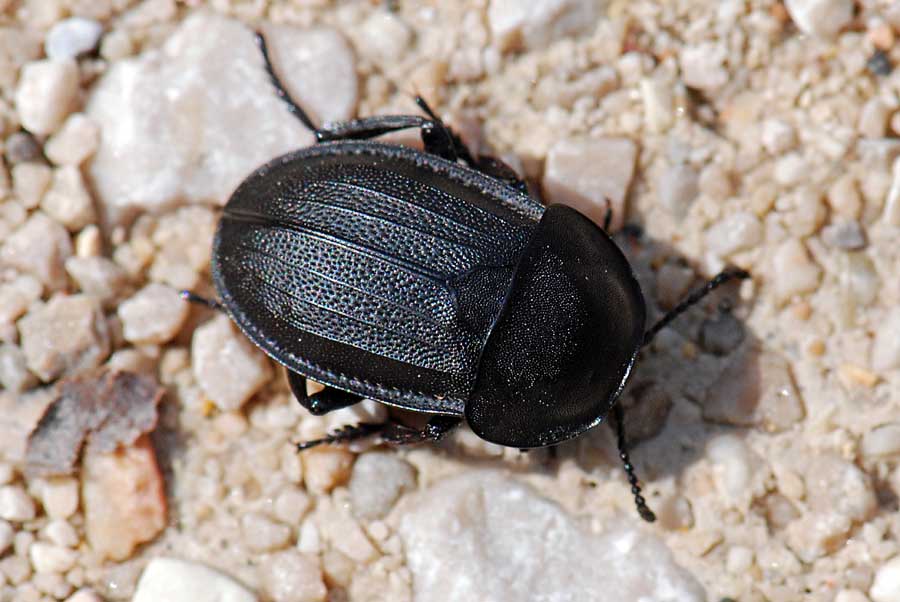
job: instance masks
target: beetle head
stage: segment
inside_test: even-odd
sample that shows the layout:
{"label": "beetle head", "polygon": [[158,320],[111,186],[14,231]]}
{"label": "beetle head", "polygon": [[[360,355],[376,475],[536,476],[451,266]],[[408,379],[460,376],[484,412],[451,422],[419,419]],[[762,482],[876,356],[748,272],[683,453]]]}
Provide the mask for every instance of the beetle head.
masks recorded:
{"label": "beetle head", "polygon": [[571,438],[601,422],[623,389],[641,345],[645,323],[645,302],[627,260],[607,234],[585,217],[568,207],[554,205],[547,209],[519,263],[507,302],[489,337],[482,356],[475,388],[466,405],[466,419],[476,434],[489,441],[518,448],[546,446]]}

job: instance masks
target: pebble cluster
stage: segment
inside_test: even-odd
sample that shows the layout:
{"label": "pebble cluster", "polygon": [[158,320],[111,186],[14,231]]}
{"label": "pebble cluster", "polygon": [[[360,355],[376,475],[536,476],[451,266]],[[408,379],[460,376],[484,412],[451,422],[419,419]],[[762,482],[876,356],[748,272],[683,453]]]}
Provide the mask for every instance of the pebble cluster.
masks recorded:
{"label": "pebble cluster", "polygon": [[[740,600],[744,602],[900,602],[900,66],[900,4],[893,0],[570,0],[354,3],[220,0],[205,8],[198,0],[0,0],[0,460],[0,602],[215,602],[431,602],[443,600]],[[386,407],[370,401],[319,418],[293,402],[283,373],[219,314],[182,301],[181,288],[212,296],[208,265],[219,208],[250,169],[313,140],[273,94],[253,38],[253,27],[264,33],[284,83],[318,123],[374,114],[414,112],[411,95],[421,93],[473,149],[503,157],[546,201],[568,203],[601,223],[607,206],[655,318],[728,263],[748,269],[753,280],[709,300],[661,333],[644,353],[623,397],[635,464],[659,521],[641,525],[610,434],[604,426],[554,450],[523,453],[485,443],[463,428],[442,445],[403,449],[320,447],[296,454],[291,442],[316,438],[342,425],[386,420]],[[85,454],[74,475],[36,475],[25,462],[30,434],[56,396],[55,384],[102,367],[148,375],[166,388],[155,431],[113,451]],[[417,145],[416,132],[402,132],[391,141]]]}

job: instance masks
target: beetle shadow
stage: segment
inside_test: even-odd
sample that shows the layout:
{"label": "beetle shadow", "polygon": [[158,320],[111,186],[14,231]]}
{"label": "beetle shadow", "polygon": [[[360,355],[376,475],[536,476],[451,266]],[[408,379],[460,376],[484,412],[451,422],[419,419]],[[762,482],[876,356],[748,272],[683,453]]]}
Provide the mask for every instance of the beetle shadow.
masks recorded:
{"label": "beetle shadow", "polygon": [[[691,465],[704,457],[707,443],[721,433],[738,431],[758,425],[760,369],[758,359],[759,340],[742,321],[752,307],[753,300],[740,300],[738,282],[718,288],[658,333],[652,343],[641,351],[620,401],[625,411],[625,426],[629,452],[639,478],[644,482],[680,478]],[[644,236],[637,227],[630,226],[614,237],[629,261],[641,285],[647,305],[649,327],[690,292],[702,286],[710,278],[669,244]],[[585,474],[585,483],[590,486],[598,479],[624,478],[614,430],[601,424],[582,435],[547,450],[531,450],[528,462],[465,457],[452,441],[446,445],[446,450],[464,464],[483,468],[500,466],[513,471],[537,472],[556,477],[563,466],[574,462]],[[652,486],[645,492],[652,507],[655,496]]]}

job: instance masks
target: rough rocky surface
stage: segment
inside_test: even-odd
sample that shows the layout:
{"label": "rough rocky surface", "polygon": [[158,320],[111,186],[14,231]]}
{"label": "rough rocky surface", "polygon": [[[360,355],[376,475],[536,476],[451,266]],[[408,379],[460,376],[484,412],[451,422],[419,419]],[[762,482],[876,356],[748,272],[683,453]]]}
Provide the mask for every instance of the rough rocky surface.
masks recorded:
{"label": "rough rocky surface", "polygon": [[[651,599],[763,602],[898,602],[900,542],[900,247],[900,5],[886,0],[631,0],[327,2],[125,0],[0,0],[0,495],[0,602],[112,602],[215,597],[264,602],[431,602],[458,590],[468,599],[550,599],[612,596]],[[223,315],[175,298],[181,288],[215,298],[209,272],[212,237],[231,188],[261,163],[313,140],[273,92],[252,37],[255,27],[265,32],[277,73],[316,122],[372,115],[418,113],[412,98],[418,92],[473,151],[502,158],[547,202],[570,202],[599,222],[611,206],[615,238],[642,285],[650,323],[727,264],[748,269],[753,279],[722,288],[664,329],[643,349],[623,397],[631,458],[657,522],[640,524],[610,428],[599,427],[555,449],[522,452],[484,442],[463,426],[438,444],[388,450],[375,438],[297,453],[294,444],[361,421],[421,424],[421,417],[371,402],[315,417],[293,402],[282,370],[251,346]],[[98,364],[151,377],[165,388],[154,432],[97,450],[85,442],[86,461],[69,476],[35,475],[27,470],[27,441],[56,397],[59,378],[83,377]],[[405,130],[386,139],[421,147],[419,133]]]}

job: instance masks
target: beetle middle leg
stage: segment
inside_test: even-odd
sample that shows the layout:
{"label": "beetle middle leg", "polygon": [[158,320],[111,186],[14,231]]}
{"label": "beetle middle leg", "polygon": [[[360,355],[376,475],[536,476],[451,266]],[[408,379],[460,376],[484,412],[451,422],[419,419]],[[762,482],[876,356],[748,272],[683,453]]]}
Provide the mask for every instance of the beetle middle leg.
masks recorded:
{"label": "beetle middle leg", "polygon": [[306,378],[298,373],[288,370],[287,372],[288,380],[291,390],[300,405],[314,415],[319,416],[340,409],[354,405],[362,400],[360,396],[327,386],[321,391],[312,395],[308,395],[306,389]]}
{"label": "beetle middle leg", "polygon": [[424,428],[420,430],[391,421],[379,424],[369,423],[363,423],[345,426],[321,438],[296,444],[297,450],[301,451],[324,444],[346,443],[378,434],[384,443],[396,445],[414,444],[431,441],[438,441],[461,422],[462,418],[440,415],[432,417]]}

